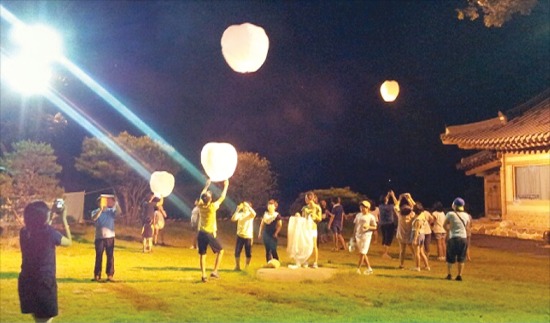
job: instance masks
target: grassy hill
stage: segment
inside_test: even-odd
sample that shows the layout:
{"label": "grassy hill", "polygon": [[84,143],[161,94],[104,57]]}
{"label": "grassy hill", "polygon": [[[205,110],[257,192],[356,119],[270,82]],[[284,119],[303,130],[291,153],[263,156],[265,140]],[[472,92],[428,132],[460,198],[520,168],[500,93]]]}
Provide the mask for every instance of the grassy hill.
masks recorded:
{"label": "grassy hill", "polygon": [[[201,282],[197,251],[190,249],[194,234],[187,222],[168,222],[165,234],[166,246],[155,246],[151,254],[141,252],[140,228],[118,226],[115,253],[116,283],[92,283],[94,261],[93,226],[73,226],[76,242],[69,248],[57,248],[57,269],[60,315],[53,321],[62,322],[368,322],[374,321],[389,322],[550,322],[550,258],[521,255],[494,249],[471,248],[473,261],[466,264],[463,282],[443,280],[446,274],[445,264],[431,259],[431,272],[417,272],[397,269],[397,260],[380,258],[381,245],[372,244],[369,258],[375,273],[369,276],[355,274],[357,255],[342,251],[331,252],[332,244],[322,244],[320,248],[320,263],[322,267],[336,269],[336,274],[324,282],[306,278],[316,269],[298,269],[298,275],[304,275],[302,282],[259,279],[256,273],[265,263],[264,248],[260,241],[255,241],[251,266],[247,271],[233,272],[234,262],[235,224],[228,221],[219,221],[220,238],[226,251],[221,267],[220,280],[211,280],[206,284]],[[20,314],[16,280],[22,263],[16,237],[9,238],[4,235],[0,246],[0,322],[30,322],[32,317]],[[289,262],[283,237],[278,248],[284,267]],[[214,257],[209,249],[207,260],[208,269],[212,269]],[[394,241],[392,256],[397,257],[398,246]],[[409,254],[405,266],[414,266]],[[345,235],[349,237],[349,223]]]}

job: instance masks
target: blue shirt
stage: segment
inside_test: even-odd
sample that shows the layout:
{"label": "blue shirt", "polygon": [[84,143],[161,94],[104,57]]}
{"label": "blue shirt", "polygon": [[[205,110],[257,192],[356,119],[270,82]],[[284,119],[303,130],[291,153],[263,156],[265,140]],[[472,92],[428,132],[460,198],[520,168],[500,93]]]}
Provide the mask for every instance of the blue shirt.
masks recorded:
{"label": "blue shirt", "polygon": [[[95,239],[115,238],[115,220],[116,208],[114,207],[112,208],[105,208],[96,221],[95,227],[96,225]],[[100,211],[100,209],[95,209],[97,210],[92,211],[92,217]]]}

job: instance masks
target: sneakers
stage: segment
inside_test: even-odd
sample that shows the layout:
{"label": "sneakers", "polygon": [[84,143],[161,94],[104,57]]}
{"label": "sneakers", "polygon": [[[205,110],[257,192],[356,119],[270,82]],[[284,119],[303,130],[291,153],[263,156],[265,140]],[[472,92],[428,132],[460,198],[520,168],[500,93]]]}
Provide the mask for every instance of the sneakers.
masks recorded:
{"label": "sneakers", "polygon": [[319,268],[318,267],[318,265],[315,261],[315,264],[314,262],[312,268],[315,269]]}
{"label": "sneakers", "polygon": [[446,277],[447,280],[452,280],[452,278],[451,274],[448,274]]}
{"label": "sneakers", "polygon": [[212,272],[210,275],[211,278],[216,278],[216,279],[220,278],[219,274],[216,272]]}
{"label": "sneakers", "polygon": [[421,271],[420,267],[415,267],[410,269],[411,271],[415,271],[420,272]]}
{"label": "sneakers", "polygon": [[372,268],[370,268],[366,270],[362,273],[365,275],[369,275],[373,274],[373,272]]}
{"label": "sneakers", "polygon": [[300,266],[296,264],[297,265],[291,264],[289,264],[288,267],[290,269],[296,269],[300,268]]}
{"label": "sneakers", "polygon": [[107,279],[108,282],[116,282],[116,280],[112,277],[114,276],[109,276]]}
{"label": "sneakers", "polygon": [[456,276],[455,280],[458,281],[462,281],[462,277],[459,275],[457,276]]}
{"label": "sneakers", "polygon": [[307,262],[303,264],[302,263],[302,268],[308,268],[309,266]]}
{"label": "sneakers", "polygon": [[357,274],[362,274],[361,270],[358,268],[356,271]]}
{"label": "sneakers", "polygon": [[207,277],[202,277],[201,279],[203,283],[209,282],[208,281]]}

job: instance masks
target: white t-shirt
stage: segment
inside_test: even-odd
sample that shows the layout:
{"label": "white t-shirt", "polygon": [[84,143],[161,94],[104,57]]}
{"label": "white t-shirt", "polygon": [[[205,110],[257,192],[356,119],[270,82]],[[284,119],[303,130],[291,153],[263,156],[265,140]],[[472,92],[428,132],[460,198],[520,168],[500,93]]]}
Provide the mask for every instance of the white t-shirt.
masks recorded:
{"label": "white t-shirt", "polygon": [[372,235],[372,230],[366,231],[363,230],[363,225],[368,224],[371,226],[376,226],[377,223],[374,215],[370,213],[364,214],[360,212],[358,212],[354,220],[355,227],[354,230],[354,234],[356,239],[358,240],[365,237],[367,234]]}

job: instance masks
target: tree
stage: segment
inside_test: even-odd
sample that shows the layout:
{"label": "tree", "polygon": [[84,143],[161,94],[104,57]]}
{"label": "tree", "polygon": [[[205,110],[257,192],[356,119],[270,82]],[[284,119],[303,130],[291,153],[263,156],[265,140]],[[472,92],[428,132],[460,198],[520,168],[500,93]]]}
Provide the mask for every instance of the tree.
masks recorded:
{"label": "tree", "polygon": [[458,13],[458,19],[461,20],[468,18],[473,21],[480,17],[480,12],[483,16],[484,23],[486,27],[501,27],[503,24],[511,19],[513,14],[519,13],[523,15],[528,15],[538,2],[537,0],[467,0],[468,6],[464,8],[455,9]]}
{"label": "tree", "polygon": [[230,180],[230,188],[231,196],[237,203],[246,200],[251,202],[255,208],[261,205],[266,205],[268,200],[277,195],[277,181],[276,174],[272,171],[270,162],[265,157],[260,157],[257,153],[247,152],[239,152],[237,167],[234,174]]}
{"label": "tree", "polygon": [[[83,142],[81,155],[76,159],[75,168],[79,171],[101,180],[112,187],[119,202],[127,223],[138,219],[140,203],[149,191],[149,179],[143,178],[123,160],[112,152],[99,139],[86,137]],[[149,136],[135,137],[126,132],[122,132],[116,137],[110,138],[137,160],[149,171],[166,171],[176,175],[180,168],[162,148],[160,143],[153,141]]]}
{"label": "tree", "polygon": [[7,208],[2,210],[14,215],[15,219],[20,221],[22,212],[25,206],[30,202],[34,200],[41,199],[47,201],[52,201],[57,197],[61,197],[63,193],[63,189],[58,185],[59,181],[55,176],[62,171],[62,167],[56,162],[57,158],[51,145],[44,143],[39,143],[27,140],[23,140],[12,144],[13,151],[6,153],[2,159],[0,159],[0,164],[3,169],[2,174],[0,174],[0,196],[3,205],[7,205]]}
{"label": "tree", "polygon": [[[333,197],[340,197],[345,210],[349,211],[351,210],[353,211],[358,210],[358,206],[361,201],[367,199],[366,195],[352,191],[349,187],[342,188],[318,189],[312,190],[317,196],[319,201],[322,200],[327,200],[328,205]],[[302,191],[293,203],[290,208],[290,215],[300,211],[305,204],[304,198],[306,193]]]}

